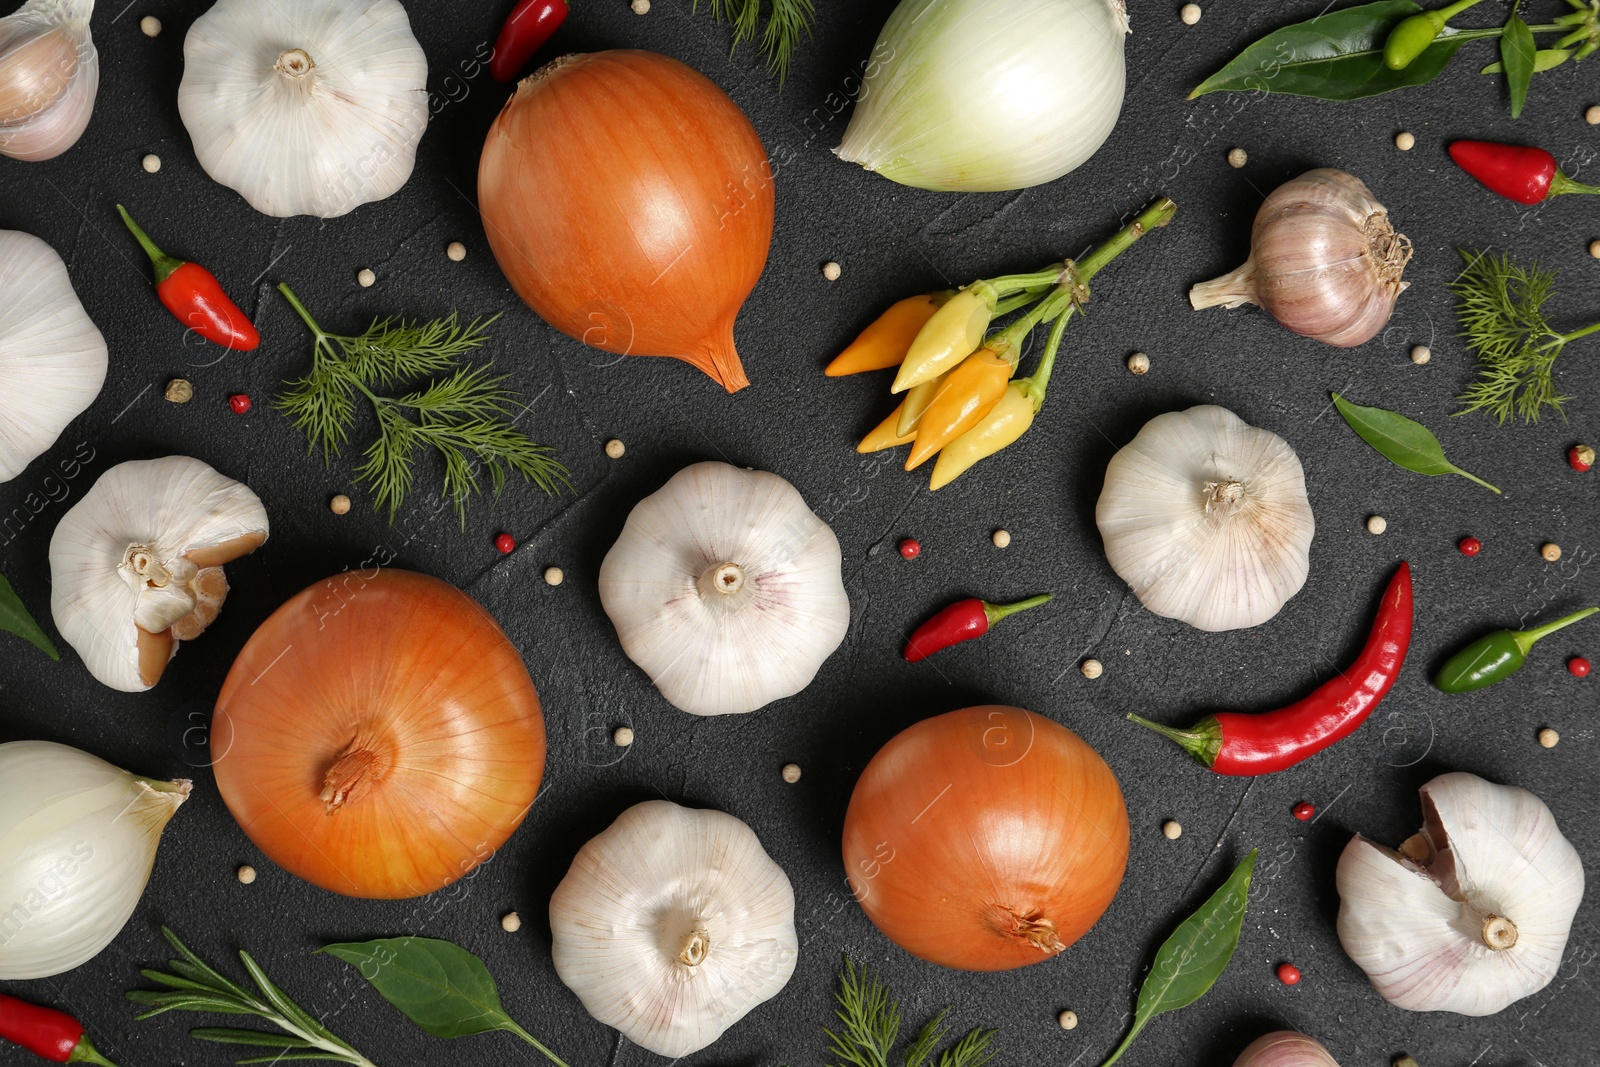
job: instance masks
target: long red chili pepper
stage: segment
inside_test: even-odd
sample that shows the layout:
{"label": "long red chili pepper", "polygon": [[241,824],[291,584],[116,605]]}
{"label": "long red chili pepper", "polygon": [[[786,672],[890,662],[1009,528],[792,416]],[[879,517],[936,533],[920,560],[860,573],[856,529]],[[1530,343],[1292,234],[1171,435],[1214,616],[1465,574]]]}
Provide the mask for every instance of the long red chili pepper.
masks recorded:
{"label": "long red chili pepper", "polygon": [[1363,650],[1349,668],[1301,700],[1278,710],[1259,714],[1221,713],[1208,716],[1186,730],[1169,728],[1131,714],[1127,717],[1170,738],[1215,773],[1232,776],[1249,776],[1287,769],[1342,739],[1358,728],[1390,690],[1405,660],[1413,628],[1413,596],[1409,565],[1403,561],[1387,585],[1373,626]]}
{"label": "long red chili pepper", "polygon": [[185,326],[206,339],[234,350],[251,351],[258,347],[261,339],[258,330],[224,292],[220,283],[211,273],[198,265],[171,257],[162,252],[137,225],[119,203],[118,210],[127,226],[150,258],[155,268],[157,295],[166,308]]}
{"label": "long red chili pepper", "polygon": [[1448,150],[1453,160],[1467,173],[1495,193],[1524,204],[1538,204],[1550,196],[1577,193],[1600,194],[1600,187],[1583,184],[1572,180],[1561,171],[1554,156],[1542,148],[1467,140],[1450,143]]}
{"label": "long red chili pepper", "polygon": [[59,1011],[34,1005],[0,993],[0,1039],[15,1043],[50,1061],[60,1063],[87,1063],[110,1067],[116,1067],[98,1052],[80,1024],[71,1016]]}
{"label": "long red chili pepper", "polygon": [[520,0],[507,19],[496,41],[490,64],[491,75],[499,82],[506,83],[515,80],[539,48],[543,46],[563,23],[567,17],[569,8],[566,0]]}
{"label": "long red chili pepper", "polygon": [[956,602],[938,612],[914,631],[904,650],[904,659],[913,663],[952,645],[982,636],[1004,617],[1041,605],[1050,600],[1052,595],[1045,594],[1007,605],[995,605],[976,599],[968,599]]}

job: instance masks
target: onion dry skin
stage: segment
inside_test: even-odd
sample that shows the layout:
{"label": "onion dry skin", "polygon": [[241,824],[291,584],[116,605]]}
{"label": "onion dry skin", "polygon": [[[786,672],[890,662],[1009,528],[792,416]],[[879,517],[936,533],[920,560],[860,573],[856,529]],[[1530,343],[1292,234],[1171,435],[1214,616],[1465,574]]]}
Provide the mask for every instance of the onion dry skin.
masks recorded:
{"label": "onion dry skin", "polygon": [[619,50],[561,57],[521,82],[488,133],[479,171],[480,207],[490,246],[516,293],[552,326],[594,348],[626,355],[670,356],[692,363],[732,392],[749,384],[733,342],[734,319],[763,271],[771,241],[775,208],[772,172],[758,134],[738,106],[707,78],[676,60],[650,52]]}
{"label": "onion dry skin", "polygon": [[409,571],[374,569],[338,575],[300,592],[269,617],[247,642],[224,683],[212,725],[212,755],[219,791],[244,832],[275,863],[311,883],[346,896],[388,899],[416,897],[452,883],[492,856],[520,824],[537,795],[545,761],[545,730],[537,692],[517,651],[483,607],[446,582]]}
{"label": "onion dry skin", "polygon": [[1090,746],[1068,728],[1020,708],[988,704],[929,718],[902,731],[874,756],[855,787],[844,823],[843,854],[849,885],[862,908],[884,934],[914,956],[949,967],[973,971],[1008,970],[1049,959],[1071,945],[1099,919],[1114,898],[1126,867],[1130,825],[1121,791],[1112,770]]}

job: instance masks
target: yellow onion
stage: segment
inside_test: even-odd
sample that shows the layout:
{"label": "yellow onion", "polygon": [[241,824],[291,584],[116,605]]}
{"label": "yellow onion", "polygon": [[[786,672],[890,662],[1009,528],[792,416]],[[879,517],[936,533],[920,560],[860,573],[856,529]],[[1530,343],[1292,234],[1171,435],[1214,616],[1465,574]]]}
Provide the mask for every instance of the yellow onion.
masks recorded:
{"label": "yellow onion", "polygon": [[1400,277],[1413,252],[1410,240],[1395,231],[1383,206],[1360,180],[1341,170],[1323,168],[1310,171],[1278,187],[1263,203],[1253,224],[1251,254],[1241,268],[1191,288],[1190,303],[1197,310],[1219,305],[1232,309],[1248,302],[1259,306],[1290,331],[1339,347],[1354,347],[1376,336],[1388,321],[1400,293],[1410,284]]}
{"label": "yellow onion", "polygon": [[669,356],[692,363],[732,392],[749,384],[732,338],[735,317],[765,267],[775,211],[772,175],[761,140],[736,104],[704,76],[671,58],[640,50],[564,56],[523,81],[491,127],[482,156],[479,178],[480,208],[492,250],[515,291],[552,326],[592,347],[619,354]]}

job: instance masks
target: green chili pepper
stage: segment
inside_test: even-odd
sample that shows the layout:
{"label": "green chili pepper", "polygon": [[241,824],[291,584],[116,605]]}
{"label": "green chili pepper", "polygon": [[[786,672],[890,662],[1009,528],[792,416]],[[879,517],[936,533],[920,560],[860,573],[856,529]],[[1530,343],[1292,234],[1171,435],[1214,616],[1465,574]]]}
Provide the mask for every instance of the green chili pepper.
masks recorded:
{"label": "green chili pepper", "polygon": [[1401,20],[1390,33],[1384,45],[1384,62],[1389,69],[1398,71],[1406,68],[1427,50],[1444,30],[1449,19],[1479,2],[1481,0],[1458,0],[1458,2],[1438,10],[1424,11]]}
{"label": "green chili pepper", "polygon": [[1519,670],[1525,663],[1531,647],[1542,638],[1600,611],[1600,607],[1590,607],[1536,628],[1518,631],[1500,630],[1482,636],[1453,655],[1439,671],[1434,680],[1437,689],[1449,693],[1460,693],[1476,690],[1500,681]]}

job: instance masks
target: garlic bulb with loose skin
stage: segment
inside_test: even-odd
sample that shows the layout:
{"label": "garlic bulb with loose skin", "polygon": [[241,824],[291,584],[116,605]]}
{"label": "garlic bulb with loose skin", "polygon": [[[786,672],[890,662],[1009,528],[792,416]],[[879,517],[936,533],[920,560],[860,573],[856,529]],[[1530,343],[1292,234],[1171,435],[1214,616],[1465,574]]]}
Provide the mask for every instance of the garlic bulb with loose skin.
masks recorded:
{"label": "garlic bulb with loose skin", "polygon": [[360,205],[388,197],[404,185],[413,171],[417,147],[428,123],[427,62],[399,0],[220,0],[191,27],[184,45],[185,68],[178,96],[179,112],[203,168],[214,179],[240,193],[256,210],[271,216],[342,216]]}
{"label": "garlic bulb with loose skin", "polygon": [[1263,1036],[1250,1044],[1234,1062],[1233,1067],[1339,1067],[1338,1063],[1322,1044],[1303,1034],[1292,1031],[1277,1031]]}
{"label": "garlic bulb with loose skin", "polygon": [[28,980],[56,975],[83,964],[105,948],[119,934],[144,892],[162,830],[190,794],[191,782],[140,778],[73,747],[42,741],[0,743],[0,980]]}
{"label": "garlic bulb with loose skin", "polygon": [[719,811],[694,809],[655,799],[633,806],[580,850],[551,900],[552,955],[558,975],[597,1020],[619,1030],[628,1040],[662,1056],[682,1057],[710,1045],[748,1012],[784,989],[799,958],[792,887],[783,870],[767,855],[753,831],[739,819]]}
{"label": "garlic bulb with loose skin", "polygon": [[696,715],[742,714],[803,690],[842,641],[849,625],[849,602],[841,577],[841,551],[833,531],[807,507],[797,490],[779,475],[704,461],[685,468],[633,509],[617,542],[607,554],[599,572],[599,594],[627,655],[651,677],[664,697],[676,707]]}
{"label": "garlic bulb with loose skin", "polygon": [[0,483],[12,479],[56,442],[64,428],[93,402],[102,388],[108,365],[107,343],[79,302],[61,257],[45,242],[24,232],[0,230],[0,361]]}
{"label": "garlic bulb with loose skin", "polygon": [[1252,226],[1251,253],[1245,264],[1224,276],[1192,287],[1189,300],[1196,311],[1219,305],[1233,309],[1245,303],[1257,304],[1289,330],[1341,348],[1360,345],[1378,334],[1389,320],[1400,293],[1410,285],[1400,277],[1413,252],[1410,240],[1393,229],[1385,208],[1358,178],[1337,169],[1319,168],[1279,186],[1263,203]]}
{"label": "garlic bulb with loose skin", "polygon": [[33,0],[0,21],[0,155],[23,161],[43,161],[62,154],[79,140],[91,117],[99,83],[98,54],[91,36],[89,22],[94,0]]}
{"label": "garlic bulb with loose skin", "polygon": [[190,457],[175,456],[157,460],[124,462],[108,470],[60,522],[51,541],[52,614],[57,627],[97,680],[120,691],[137,692],[154,687],[181,642],[198,637],[217,616],[229,589],[222,565],[257,549],[268,538],[268,518],[259,498],[248,488]]}
{"label": "garlic bulb with loose skin", "polygon": [[1454,771],[1421,786],[1424,828],[1394,851],[1357,836],[1344,849],[1335,874],[1341,901],[1336,930],[1346,952],[1366,973],[1378,993],[1395,1006],[1417,1011],[1449,1011],[1468,1016],[1488,1016],[1544,988],[1556,976],[1585,885],[1582,863],[1543,802],[1522,788],[1492,783],[1468,773]]}
{"label": "garlic bulb with loose skin", "polygon": [[1110,462],[1095,516],[1110,564],[1150,611],[1213,632],[1254,626],[1271,619],[1304,584],[1309,570],[1309,552],[1315,526],[1300,462],[1287,442],[1268,431],[1250,426],[1223,407],[1204,405],[1156,416]]}

